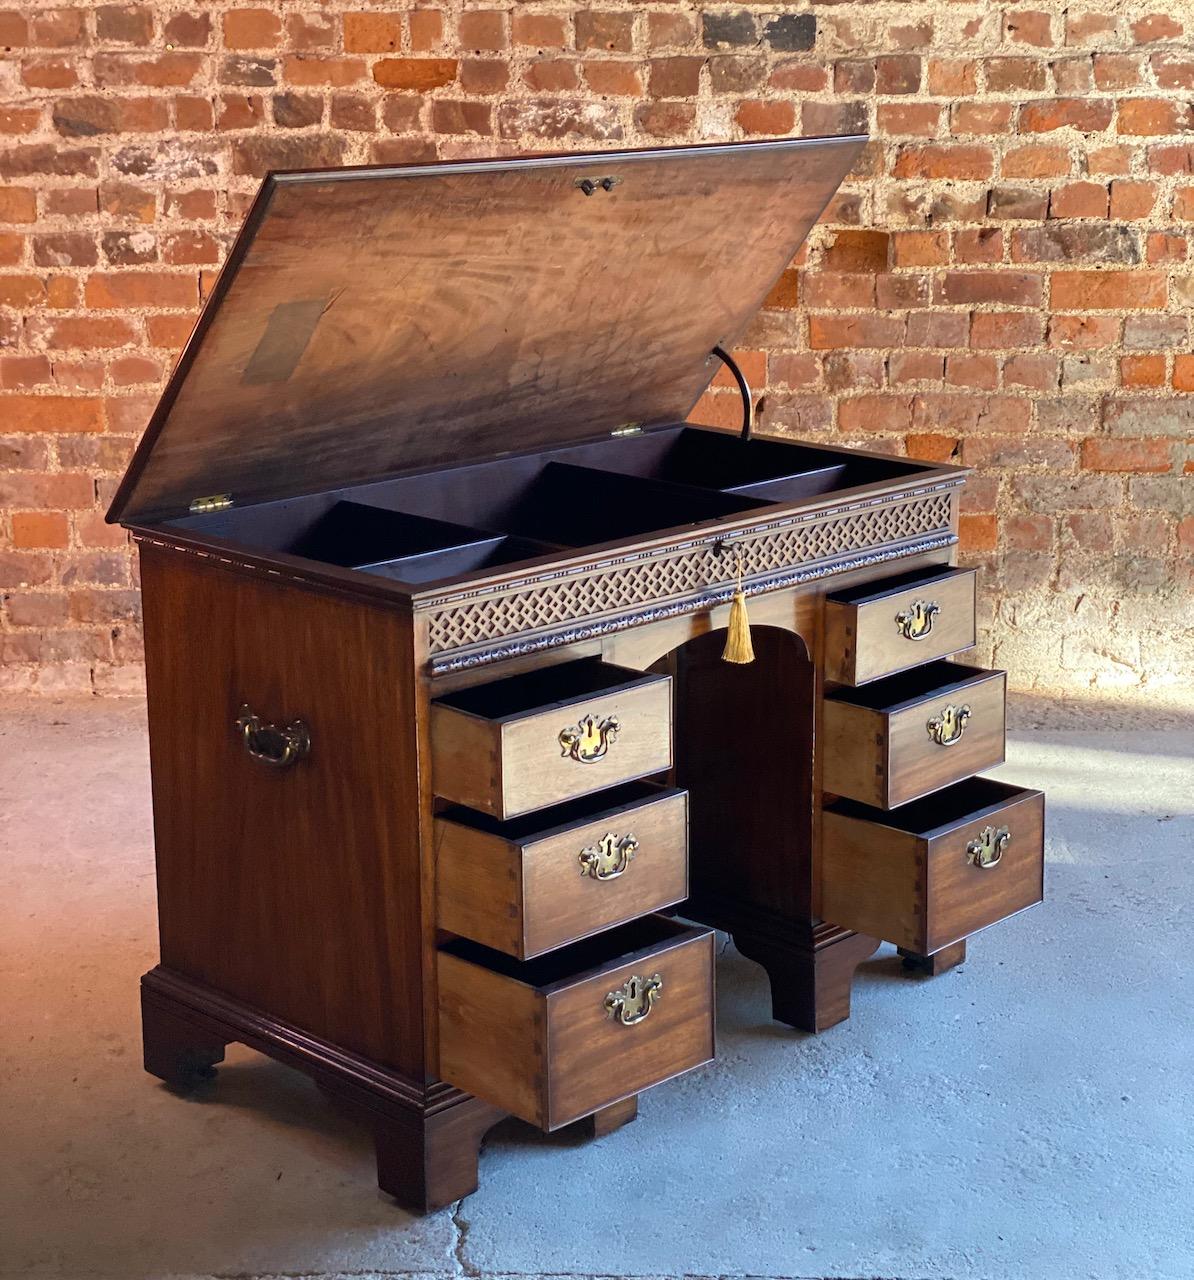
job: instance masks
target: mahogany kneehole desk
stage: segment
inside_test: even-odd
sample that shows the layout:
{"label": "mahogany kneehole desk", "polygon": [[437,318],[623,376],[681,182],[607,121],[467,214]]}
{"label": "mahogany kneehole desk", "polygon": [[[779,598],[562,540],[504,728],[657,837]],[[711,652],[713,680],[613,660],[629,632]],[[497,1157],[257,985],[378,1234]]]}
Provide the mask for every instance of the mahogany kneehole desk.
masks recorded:
{"label": "mahogany kneehole desk", "polygon": [[[599,1135],[635,1117],[637,1094],[714,1057],[714,926],[768,971],[776,1020],[817,1032],[847,1018],[853,971],[886,938],[930,973],[958,964],[968,936],[1042,898],[1042,795],[973,776],[1004,758],[1004,677],[955,660],[975,644],[975,573],[953,567],[962,468],[684,425],[690,410],[849,168],[864,139],[844,138],[274,175],[266,181],[109,513],[132,530],[141,554],[162,963],[142,979],[146,1069],[176,1086],[202,1079],[237,1041],[305,1071],[374,1132],[380,1186],[417,1211],[444,1205],[474,1190],[482,1135],[507,1114],[549,1130],[583,1120]],[[749,605],[754,662],[722,661],[736,590]]]}

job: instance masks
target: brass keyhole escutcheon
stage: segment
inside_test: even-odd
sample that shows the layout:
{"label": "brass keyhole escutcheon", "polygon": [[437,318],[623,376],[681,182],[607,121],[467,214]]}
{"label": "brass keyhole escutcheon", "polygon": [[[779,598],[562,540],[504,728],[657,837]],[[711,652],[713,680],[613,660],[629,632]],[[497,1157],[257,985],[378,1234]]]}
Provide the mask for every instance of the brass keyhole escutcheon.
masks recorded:
{"label": "brass keyhole escutcheon", "polygon": [[592,763],[604,757],[612,744],[616,741],[620,726],[618,719],[614,715],[599,719],[589,712],[574,725],[559,732],[558,739],[562,756],[583,763]]}
{"label": "brass keyhole escutcheon", "polygon": [[960,741],[971,716],[971,710],[968,704],[957,705],[947,704],[939,714],[929,719],[926,726],[929,738],[936,744],[948,748]]}
{"label": "brass keyhole escutcheon", "polygon": [[932,632],[934,617],[940,613],[940,606],[936,601],[914,600],[907,609],[894,616],[899,633],[906,639],[915,641],[923,639]]}
{"label": "brass keyhole escutcheon", "polygon": [[982,830],[977,838],[971,840],[967,846],[967,861],[980,869],[991,869],[998,865],[1004,855],[1011,838],[1010,830],[1006,826],[997,828],[988,825]]}
{"label": "brass keyhole escutcheon", "polygon": [[662,991],[662,977],[657,973],[649,977],[634,975],[627,979],[620,989],[611,992],[605,997],[604,1006],[608,1017],[616,1019],[626,1026],[632,1026],[646,1019]]}
{"label": "brass keyhole escutcheon", "polygon": [[616,833],[608,832],[595,845],[584,849],[579,854],[581,874],[599,881],[613,880],[624,874],[639,848],[638,838],[632,833],[619,837]]}

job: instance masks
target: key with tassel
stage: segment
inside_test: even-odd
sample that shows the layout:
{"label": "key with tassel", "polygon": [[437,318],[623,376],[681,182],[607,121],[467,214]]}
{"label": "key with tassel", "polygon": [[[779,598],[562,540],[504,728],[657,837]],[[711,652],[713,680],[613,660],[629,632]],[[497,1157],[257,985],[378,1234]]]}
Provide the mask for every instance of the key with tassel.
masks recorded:
{"label": "key with tassel", "polygon": [[725,646],[722,655],[722,660],[734,664],[748,664],[755,661],[745,594],[743,590],[742,556],[740,551],[736,551],[737,586],[732,599]]}

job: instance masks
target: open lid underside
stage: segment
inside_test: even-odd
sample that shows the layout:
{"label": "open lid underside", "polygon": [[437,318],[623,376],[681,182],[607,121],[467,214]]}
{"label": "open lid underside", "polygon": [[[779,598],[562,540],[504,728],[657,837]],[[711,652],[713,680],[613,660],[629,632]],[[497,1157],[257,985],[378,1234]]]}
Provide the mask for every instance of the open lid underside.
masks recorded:
{"label": "open lid underside", "polygon": [[111,507],[108,519],[142,523],[179,516],[197,499],[227,494],[238,504],[325,490],[427,467],[455,464],[594,438],[625,426],[683,421],[716,371],[710,349],[735,343],[846,174],[864,138],[794,140],[576,156],[278,174],[267,179]]}

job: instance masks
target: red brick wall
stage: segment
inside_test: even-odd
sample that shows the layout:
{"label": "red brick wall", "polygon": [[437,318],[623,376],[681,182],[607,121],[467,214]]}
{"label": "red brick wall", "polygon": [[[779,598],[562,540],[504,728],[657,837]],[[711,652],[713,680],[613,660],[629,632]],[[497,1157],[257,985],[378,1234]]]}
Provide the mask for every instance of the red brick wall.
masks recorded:
{"label": "red brick wall", "polygon": [[[491,7],[312,2],[307,4],[27,6],[0,12],[0,413],[0,689],[124,691],[139,683],[138,594],[127,543],[100,515],[260,176],[267,168],[868,129],[875,140],[743,345],[756,383],[766,387],[763,429],[974,464],[963,527],[965,555],[984,563],[986,654],[1009,664],[1019,687],[1157,683],[1191,668],[1189,442],[1194,430],[1191,241],[1194,236],[1194,12],[1189,3],[1045,3],[1004,9],[972,0],[697,7],[668,0],[615,0],[587,9],[556,0]],[[729,387],[702,406],[718,422],[735,417]]]}

